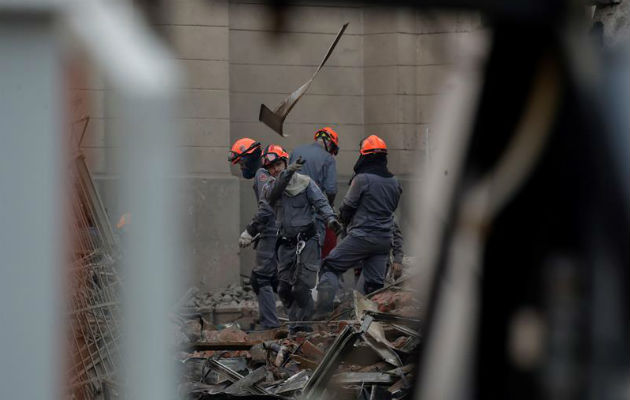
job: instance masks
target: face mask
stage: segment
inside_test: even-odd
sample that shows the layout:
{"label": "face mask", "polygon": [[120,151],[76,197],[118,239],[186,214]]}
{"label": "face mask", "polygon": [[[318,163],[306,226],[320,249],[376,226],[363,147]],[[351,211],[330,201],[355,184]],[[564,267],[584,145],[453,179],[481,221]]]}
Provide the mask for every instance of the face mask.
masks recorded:
{"label": "face mask", "polygon": [[256,171],[261,167],[260,152],[258,152],[258,156],[255,151],[252,155],[248,155],[243,157],[244,162],[244,166],[241,170],[243,177],[247,179],[251,179],[255,177]]}

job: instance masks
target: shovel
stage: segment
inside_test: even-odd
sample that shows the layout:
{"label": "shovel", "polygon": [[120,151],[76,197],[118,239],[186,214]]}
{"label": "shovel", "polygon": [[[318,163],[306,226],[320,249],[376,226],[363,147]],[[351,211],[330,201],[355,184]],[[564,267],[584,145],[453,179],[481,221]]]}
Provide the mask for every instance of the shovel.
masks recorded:
{"label": "shovel", "polygon": [[324,58],[310,79],[287,97],[272,111],[265,104],[261,104],[259,116],[259,120],[282,136],[287,137],[283,132],[283,122],[288,114],[298,101],[308,89],[316,76],[331,55],[334,49],[348,25],[346,22],[341,28],[332,44],[329,48]]}

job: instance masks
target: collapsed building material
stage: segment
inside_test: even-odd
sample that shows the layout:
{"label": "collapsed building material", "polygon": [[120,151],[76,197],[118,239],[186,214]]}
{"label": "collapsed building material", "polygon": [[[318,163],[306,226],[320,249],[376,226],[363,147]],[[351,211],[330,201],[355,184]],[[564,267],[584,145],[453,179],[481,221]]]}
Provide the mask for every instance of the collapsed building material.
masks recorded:
{"label": "collapsed building material", "polygon": [[370,384],[383,384],[392,383],[393,381],[392,375],[386,373],[374,372],[344,372],[333,376],[332,381],[333,381],[339,384],[357,383]]}
{"label": "collapsed building material", "polygon": [[401,316],[389,313],[380,312],[371,310],[364,311],[370,314],[376,322],[388,322],[394,324],[398,324],[417,329],[419,329],[421,325],[421,321],[419,319],[406,317]]}
{"label": "collapsed building material", "polygon": [[185,344],[182,348],[182,350],[191,351],[207,351],[230,350],[249,350],[256,343],[242,342],[197,342],[193,343]]}
{"label": "collapsed building material", "polygon": [[319,398],[323,392],[327,384],[342,358],[351,348],[361,335],[367,331],[372,322],[371,316],[366,316],[359,331],[350,325],[346,326],[336,339],[324,356],[321,362],[316,369],[303,390],[303,399],[312,399]]}
{"label": "collapsed building material", "polygon": [[[243,391],[246,391],[255,394],[267,394],[266,390],[256,384],[260,381],[265,378],[266,374],[266,369],[262,366],[252,372],[248,375],[244,377],[235,382],[226,389],[224,393],[233,394],[237,394]],[[217,362],[218,365],[222,365],[221,364]]]}
{"label": "collapsed building material", "polygon": [[209,369],[202,377],[202,381],[204,380],[210,371],[214,370],[222,374],[231,382],[237,382],[245,377],[233,369],[221,363],[216,360],[210,358],[206,360],[205,365],[207,365]]}
{"label": "collapsed building material", "polygon": [[[422,337],[417,330],[421,325],[418,318],[379,311],[376,303],[357,293],[351,293],[337,309],[339,317],[352,319],[325,321],[307,321],[312,331],[289,335],[286,329],[244,332],[227,323],[205,330],[199,342],[188,343],[185,348],[190,351],[198,350],[188,357],[198,365],[185,377],[188,381],[193,380],[203,385],[183,386],[194,399],[226,398],[230,395],[265,398],[271,395],[305,399],[327,398],[332,395],[363,399],[400,398],[408,395],[410,390],[409,380],[413,375],[416,356],[414,352]],[[375,295],[387,304],[405,307],[413,303],[407,298],[408,292],[387,290]],[[199,374],[199,359],[204,360],[204,367]],[[185,321],[180,326],[197,326]]]}
{"label": "collapsed building material", "polygon": [[285,382],[276,387],[272,392],[274,394],[282,394],[291,392],[303,389],[309,379],[309,372],[306,370],[302,370],[288,378]]}
{"label": "collapsed building material", "polygon": [[[402,363],[397,355],[392,349],[394,347],[387,339],[383,330],[383,327],[377,322],[373,322],[367,331],[365,337],[365,341],[386,361],[395,366],[400,366]],[[369,311],[376,311],[376,306],[373,302],[366,298],[357,291],[353,291],[353,295],[355,300],[355,312],[357,319],[362,319],[365,315],[369,315],[373,319],[372,314],[365,314]]]}

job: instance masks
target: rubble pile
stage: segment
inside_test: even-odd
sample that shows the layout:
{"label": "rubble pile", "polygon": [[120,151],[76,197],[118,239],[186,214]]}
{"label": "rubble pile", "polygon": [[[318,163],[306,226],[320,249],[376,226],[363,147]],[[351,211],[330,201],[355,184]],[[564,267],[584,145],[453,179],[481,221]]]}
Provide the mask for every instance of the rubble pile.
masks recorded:
{"label": "rubble pile", "polygon": [[180,302],[179,306],[186,308],[199,310],[200,309],[210,309],[218,307],[245,307],[256,306],[256,296],[251,287],[247,283],[242,286],[235,284],[231,284],[226,288],[221,289],[211,292],[201,292],[196,288],[191,289]]}
{"label": "rubble pile", "polygon": [[217,324],[198,310],[211,307],[215,309],[225,300],[247,302],[238,294],[250,292],[235,286],[208,296],[194,291],[180,306],[177,318],[180,328],[178,360],[182,368],[179,394],[181,398],[200,399],[241,397],[272,398],[296,398],[401,399],[410,394],[417,356],[416,351],[421,339],[420,307],[411,292],[393,284],[366,297],[355,291],[338,307],[329,321],[311,321],[304,324],[310,328],[291,336],[285,327],[272,330],[245,332],[236,321]]}

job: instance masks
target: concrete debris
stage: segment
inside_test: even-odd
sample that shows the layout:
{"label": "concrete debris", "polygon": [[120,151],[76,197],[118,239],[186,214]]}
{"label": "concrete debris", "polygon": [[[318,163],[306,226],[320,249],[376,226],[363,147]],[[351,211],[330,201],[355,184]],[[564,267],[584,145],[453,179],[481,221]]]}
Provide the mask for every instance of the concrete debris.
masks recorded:
{"label": "concrete debris", "polygon": [[402,398],[410,395],[410,382],[414,374],[418,346],[421,342],[420,306],[413,296],[395,283],[368,298],[357,293],[349,294],[333,314],[338,316],[328,321],[312,321],[308,323],[312,330],[289,335],[287,328],[268,330],[254,330],[257,313],[254,293],[248,288],[234,285],[214,293],[202,293],[192,289],[177,304],[177,318],[172,318],[178,326],[176,343],[180,349],[178,359],[183,366],[179,391],[181,398],[200,400],[238,397],[322,399],[343,397],[348,399],[391,398]]}

